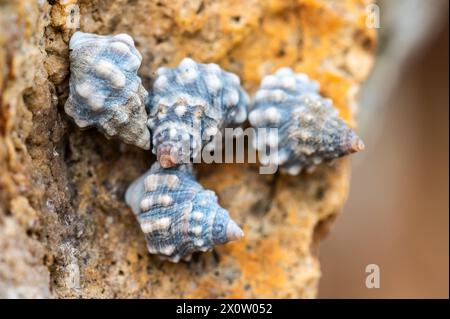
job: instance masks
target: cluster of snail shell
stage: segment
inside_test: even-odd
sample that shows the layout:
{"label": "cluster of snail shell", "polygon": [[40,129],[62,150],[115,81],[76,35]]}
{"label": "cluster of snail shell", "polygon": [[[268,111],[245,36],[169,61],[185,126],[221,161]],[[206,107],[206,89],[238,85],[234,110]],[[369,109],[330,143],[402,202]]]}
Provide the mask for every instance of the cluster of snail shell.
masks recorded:
{"label": "cluster of snail shell", "polygon": [[[125,200],[136,216],[146,239],[148,251],[172,262],[190,259],[194,252],[210,250],[216,245],[239,239],[244,235],[243,231],[230,217],[228,212],[220,206],[214,192],[203,188],[196,180],[191,162],[215,136],[229,125],[240,125],[248,119],[253,128],[277,128],[278,135],[256,136],[253,145],[260,153],[260,162],[265,165],[278,165],[284,173],[298,175],[302,168],[310,169],[323,161],[328,161],[363,149],[363,143],[338,115],[330,100],[319,95],[319,85],[304,74],[296,74],[291,69],[283,68],[264,78],[251,103],[237,75],[223,70],[216,64],[202,64],[185,57],[175,68],[160,67],[157,71],[151,92],[147,93],[137,73],[143,59],[130,36],[125,34],[106,36],[80,32],[75,32],[69,42],[70,62],[70,93],[65,105],[65,111],[80,128],[95,127],[108,138],[117,138],[125,143],[152,150],[158,159],[146,173],[133,182],[126,191]],[[265,148],[276,146],[278,151],[265,157]]]}

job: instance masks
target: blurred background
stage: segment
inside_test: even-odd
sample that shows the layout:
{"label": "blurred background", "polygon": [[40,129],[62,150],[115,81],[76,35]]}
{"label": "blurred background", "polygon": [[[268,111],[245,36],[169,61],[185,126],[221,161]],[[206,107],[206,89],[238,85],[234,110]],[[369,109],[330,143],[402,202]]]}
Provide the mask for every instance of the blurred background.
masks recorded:
{"label": "blurred background", "polygon": [[[381,21],[378,55],[374,69],[362,92],[359,115],[359,131],[366,144],[366,151],[354,156],[351,187],[347,203],[329,235],[321,245],[320,258],[323,272],[319,294],[320,298],[449,298],[449,292],[449,127],[448,0],[423,1],[419,0],[386,0],[379,2]],[[368,264],[377,264],[380,269],[380,289],[367,289],[365,283],[367,274],[364,270]]]}

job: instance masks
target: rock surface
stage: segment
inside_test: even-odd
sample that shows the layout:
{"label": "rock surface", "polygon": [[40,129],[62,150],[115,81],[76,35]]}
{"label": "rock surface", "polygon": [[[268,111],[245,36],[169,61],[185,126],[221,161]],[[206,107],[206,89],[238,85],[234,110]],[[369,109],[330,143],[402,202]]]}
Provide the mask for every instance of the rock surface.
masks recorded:
{"label": "rock surface", "polygon": [[261,77],[284,65],[306,73],[321,83],[322,93],[334,100],[343,117],[352,125],[358,89],[370,70],[375,43],[375,31],[365,26],[367,0],[297,0],[287,1],[265,0],[214,1],[74,0],[2,0],[0,8],[0,297],[316,297],[320,269],[316,256],[317,244],[342,206],[347,193],[349,173],[348,160],[340,160],[333,166],[323,165],[313,174],[295,177],[260,175],[256,166],[248,164],[200,165],[197,173],[202,184],[218,193],[220,202],[245,231],[245,239],[195,257],[190,263],[170,264],[148,254],[138,224],[123,198],[127,185],[147,169],[154,160],[150,153],[103,137],[93,129],[81,131],[64,115],[63,106],[68,94],[68,41],[78,22],[82,31],[106,34],[125,32],[131,34],[144,58],[140,73],[146,87],[150,85],[157,67],[164,65],[174,66],[186,55],[203,62],[216,62],[226,69],[239,74],[246,89],[253,93]]}

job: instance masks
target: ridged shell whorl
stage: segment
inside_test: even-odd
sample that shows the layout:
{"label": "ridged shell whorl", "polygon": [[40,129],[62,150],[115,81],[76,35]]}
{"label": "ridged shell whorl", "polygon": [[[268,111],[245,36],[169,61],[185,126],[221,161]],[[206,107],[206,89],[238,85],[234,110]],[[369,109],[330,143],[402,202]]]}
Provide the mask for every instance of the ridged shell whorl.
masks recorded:
{"label": "ridged shell whorl", "polygon": [[170,68],[162,67],[157,70],[157,76],[154,83],[150,107],[150,114],[148,123],[153,135],[153,151],[161,165],[166,168],[182,163],[187,163],[198,155],[204,145],[213,140],[215,135],[228,125],[244,123],[247,117],[248,96],[241,87],[239,77],[232,73],[223,71],[217,64],[200,64],[189,58],[184,58],[176,68]]}
{"label": "ridged shell whorl", "polygon": [[[330,99],[323,98],[319,93],[319,87],[318,83],[309,79],[307,75],[301,73],[297,74],[288,68],[282,68],[272,75],[267,76],[262,79],[261,85],[254,98],[252,110],[249,114],[249,121],[254,128],[277,128],[279,133],[267,131],[263,134],[259,132],[253,143],[254,147],[260,151],[260,162],[265,165],[278,165],[282,171],[295,176],[304,168],[312,168],[319,163],[362,150],[364,145],[360,138],[356,135],[338,115],[338,111],[334,108]],[[267,151],[269,146],[278,150],[271,155]]]}
{"label": "ridged shell whorl", "polygon": [[208,251],[215,245],[224,243],[241,238],[244,234],[237,224],[231,220],[227,211],[219,206],[215,193],[209,190],[205,190],[194,178],[190,164],[164,169],[156,162],[149,171],[132,183],[126,193],[126,202],[131,207],[139,222],[146,239],[149,252],[153,254],[158,254],[161,258],[176,262],[180,260],[189,260],[192,253],[199,251]]}
{"label": "ridged shell whorl", "polygon": [[144,149],[150,149],[150,133],[146,125],[147,116],[145,106],[148,99],[148,94],[142,85],[137,72],[143,58],[135,47],[133,39],[128,34],[120,34],[112,36],[104,36],[80,32],[76,32],[71,38],[69,45],[70,51],[70,94],[65,106],[66,113],[71,116],[80,128],[95,126],[109,138],[116,137],[126,143],[138,146]]}

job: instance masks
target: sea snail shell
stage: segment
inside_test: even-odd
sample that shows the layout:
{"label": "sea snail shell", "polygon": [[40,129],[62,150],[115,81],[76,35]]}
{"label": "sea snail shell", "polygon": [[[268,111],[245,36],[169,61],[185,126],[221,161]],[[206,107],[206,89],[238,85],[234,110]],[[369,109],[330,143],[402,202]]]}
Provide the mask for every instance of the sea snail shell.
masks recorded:
{"label": "sea snail shell", "polygon": [[146,125],[147,116],[145,106],[149,95],[142,85],[137,72],[143,58],[135,47],[133,39],[128,34],[120,34],[112,36],[104,36],[80,32],[75,32],[69,42],[70,54],[70,93],[65,105],[65,112],[73,118],[77,125],[81,128],[95,126],[109,138],[116,137],[126,143],[135,145],[144,149],[150,149],[150,133]]}
{"label": "sea snail shell", "polygon": [[223,71],[217,64],[200,64],[189,58],[184,58],[176,68],[161,67],[157,71],[157,76],[154,82],[151,100],[149,107],[149,116],[148,125],[153,135],[153,151],[162,167],[167,168],[182,163],[187,163],[197,156],[206,143],[211,143],[217,133],[229,124],[239,124],[245,122],[247,118],[247,107],[250,99],[240,85],[240,79],[235,74]]}
{"label": "sea snail shell", "polygon": [[132,183],[127,190],[125,198],[127,203],[132,209],[137,218],[146,239],[149,252],[153,254],[157,254],[162,258],[174,262],[181,260],[189,260],[193,252],[208,251],[215,245],[222,244],[239,239],[243,236],[243,232],[235,222],[231,220],[227,211],[219,206],[215,193],[209,190],[205,190],[195,179],[193,175],[191,165],[181,165],[166,169],[161,168],[158,162],[155,162],[149,171]]}
{"label": "sea snail shell", "polygon": [[[290,68],[281,68],[275,74],[264,77],[259,88],[254,97],[252,109],[249,115],[249,121],[254,128],[278,128],[278,134],[265,134],[254,139],[253,146],[258,150],[261,163],[265,165],[280,165],[281,171],[293,175],[298,175],[302,168],[310,169],[319,163],[356,152],[363,149],[364,145],[360,138],[347,125],[343,120],[338,117],[338,112],[333,106],[331,100],[323,98],[319,93],[319,86],[317,82],[311,80],[303,73],[295,74]],[[270,146],[278,150],[267,156],[265,151]]]}

